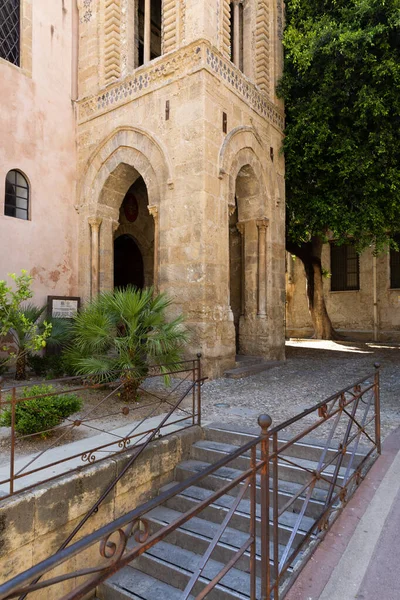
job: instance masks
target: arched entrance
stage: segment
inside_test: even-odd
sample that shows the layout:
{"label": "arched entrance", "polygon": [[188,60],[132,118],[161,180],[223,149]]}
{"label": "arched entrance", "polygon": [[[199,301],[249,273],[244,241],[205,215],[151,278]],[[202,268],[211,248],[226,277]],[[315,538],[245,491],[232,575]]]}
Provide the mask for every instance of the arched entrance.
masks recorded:
{"label": "arched entrance", "polygon": [[144,270],[143,257],[137,244],[131,235],[127,234],[123,234],[116,238],[114,242],[114,288],[124,289],[129,285],[133,285],[141,290],[144,286]]}
{"label": "arched entrance", "polygon": [[235,180],[234,196],[230,205],[229,232],[229,259],[230,275],[229,279],[230,305],[234,321],[236,345],[236,353],[248,355],[257,354],[264,354],[264,347],[267,343],[268,329],[266,318],[266,293],[267,269],[266,256],[267,228],[268,220],[264,215],[264,208],[259,179],[253,167],[248,163],[238,168]]}
{"label": "arched entrance", "polygon": [[143,179],[140,175],[129,188],[124,197],[119,210],[119,224],[114,237],[114,288],[125,288],[129,283],[139,288],[147,287],[153,285],[154,279],[154,221],[148,210],[148,197],[147,188]]}

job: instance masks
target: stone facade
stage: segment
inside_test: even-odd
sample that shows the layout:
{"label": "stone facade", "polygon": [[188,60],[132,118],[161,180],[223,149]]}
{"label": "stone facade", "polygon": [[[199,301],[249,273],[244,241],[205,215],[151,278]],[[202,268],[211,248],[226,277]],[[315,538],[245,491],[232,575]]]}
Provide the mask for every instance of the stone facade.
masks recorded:
{"label": "stone facade", "polygon": [[193,333],[187,355],[202,352],[208,376],[217,376],[234,363],[236,352],[278,359],[284,358],[284,164],[280,151],[283,128],[283,109],[275,94],[275,85],[282,68],[281,36],[283,7],[267,0],[161,0],[77,0],[79,52],[77,72],[76,129],[77,168],[70,174],[71,188],[66,221],[77,229],[73,259],[79,263],[73,274],[78,277],[77,292],[85,302],[100,291],[112,289],[116,280],[122,235],[129,239],[143,261],[142,281],[174,297],[173,314],[183,312]]}
{"label": "stone facade", "polygon": [[[21,0],[20,67],[0,58],[1,93],[0,98],[0,279],[7,279],[7,274],[26,269],[35,277],[34,291],[36,304],[45,303],[47,295],[78,296],[78,258],[75,244],[78,218],[74,205],[76,201],[76,159],[75,109],[71,99],[76,97],[77,58],[73,41],[79,14],[71,1]],[[29,220],[6,216],[4,207],[6,174],[11,170],[20,170],[29,182],[30,192]]]}
{"label": "stone facade", "polygon": [[[400,289],[391,286],[390,269],[390,253],[384,253],[374,258],[372,250],[367,250],[360,255],[359,262],[359,290],[347,291],[331,291],[331,278],[324,279],[324,292],[328,313],[334,326],[339,332],[349,336],[353,339],[361,339],[379,341],[400,341]],[[308,309],[306,295],[306,283],[302,262],[287,255],[287,283],[286,328],[288,337],[310,337],[313,333],[312,325]],[[323,268],[331,272],[331,259],[328,243],[323,249],[322,262]]]}

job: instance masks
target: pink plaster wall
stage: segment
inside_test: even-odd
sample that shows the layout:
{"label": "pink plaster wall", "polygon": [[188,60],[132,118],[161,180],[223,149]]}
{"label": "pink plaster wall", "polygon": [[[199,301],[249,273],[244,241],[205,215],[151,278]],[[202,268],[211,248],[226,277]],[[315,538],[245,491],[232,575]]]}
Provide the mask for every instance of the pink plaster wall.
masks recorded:
{"label": "pink plaster wall", "polygon": [[[5,279],[8,272],[19,272],[23,267],[34,276],[34,302],[45,303],[47,295],[77,295],[77,243],[78,219],[74,206],[76,202],[76,146],[74,106],[71,97],[71,90],[75,90],[74,48],[73,39],[75,0],[34,0],[32,11],[33,42],[32,51],[32,76],[27,75],[20,69],[0,58],[0,279]],[[8,171],[14,168],[21,170],[29,179],[31,187],[30,221],[4,216],[4,200],[5,178]]]}

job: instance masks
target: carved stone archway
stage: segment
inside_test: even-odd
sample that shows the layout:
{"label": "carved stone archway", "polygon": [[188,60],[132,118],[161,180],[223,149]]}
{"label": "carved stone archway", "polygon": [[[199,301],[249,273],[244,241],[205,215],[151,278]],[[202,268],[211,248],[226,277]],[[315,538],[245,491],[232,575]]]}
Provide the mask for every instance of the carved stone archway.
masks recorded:
{"label": "carved stone archway", "polygon": [[113,286],[113,246],[114,234],[119,224],[119,209],[128,189],[139,177],[143,178],[147,189],[149,210],[154,219],[155,238],[154,243],[154,283],[156,283],[159,267],[158,262],[159,226],[160,204],[168,189],[173,188],[171,165],[159,141],[153,136],[142,130],[135,128],[120,128],[100,144],[90,159],[79,188],[80,204],[78,208],[80,215],[80,262],[79,267],[81,296],[85,299],[95,296],[99,291],[110,290]]}
{"label": "carved stone archway", "polygon": [[[276,215],[276,207],[279,203],[279,194],[269,157],[256,131],[250,127],[238,127],[228,135],[221,149],[219,159],[219,175],[222,180],[223,197],[227,205],[227,217],[237,209],[237,228],[241,236],[242,257],[241,262],[241,315],[239,323],[239,350],[241,354],[269,356],[270,330],[274,327],[271,322],[272,304],[279,301],[272,288],[273,253],[275,229],[270,227]],[[234,288],[230,280],[230,291]],[[226,252],[230,256],[231,248]]]}

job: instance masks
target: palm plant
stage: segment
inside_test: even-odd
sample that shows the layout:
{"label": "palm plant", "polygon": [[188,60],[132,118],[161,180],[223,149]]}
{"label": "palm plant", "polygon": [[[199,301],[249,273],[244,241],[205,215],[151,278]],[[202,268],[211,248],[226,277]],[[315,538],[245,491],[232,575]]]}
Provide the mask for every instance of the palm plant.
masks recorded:
{"label": "palm plant", "polygon": [[165,365],[178,363],[181,358],[184,344],[187,339],[187,332],[182,326],[183,317],[179,317],[169,322],[166,318],[166,310],[172,302],[165,294],[154,295],[152,287],[141,290],[129,285],[125,290],[118,290],[103,293],[89,303],[75,318],[72,328],[72,342],[66,358],[78,375],[91,377],[100,382],[110,381],[120,377],[124,384],[124,397],[128,400],[136,397],[137,389],[147,374],[149,364]]}

